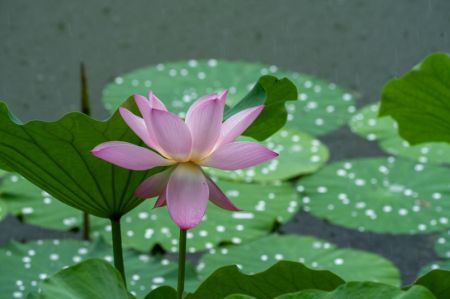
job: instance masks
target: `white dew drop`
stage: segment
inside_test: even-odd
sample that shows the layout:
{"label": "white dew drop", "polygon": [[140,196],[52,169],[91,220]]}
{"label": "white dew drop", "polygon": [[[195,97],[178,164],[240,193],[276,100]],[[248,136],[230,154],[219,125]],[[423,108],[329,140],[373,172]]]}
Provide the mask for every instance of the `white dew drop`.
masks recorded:
{"label": "white dew drop", "polygon": [[337,258],[334,260],[334,264],[337,265],[343,265],[344,264],[344,260],[341,258]]}
{"label": "white dew drop", "polygon": [[274,257],[276,261],[277,259],[278,261],[283,259],[284,257],[282,254],[278,253],[277,255],[276,253]]}
{"label": "white dew drop", "polygon": [[156,284],[161,284],[165,282],[165,279],[162,277],[154,277],[152,280],[153,283]]}

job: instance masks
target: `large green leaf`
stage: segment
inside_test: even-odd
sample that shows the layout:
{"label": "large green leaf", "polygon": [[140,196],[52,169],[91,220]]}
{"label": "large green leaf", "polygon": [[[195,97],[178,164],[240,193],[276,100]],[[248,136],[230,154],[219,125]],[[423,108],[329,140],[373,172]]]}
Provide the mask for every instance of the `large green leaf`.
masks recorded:
{"label": "large green leaf", "polygon": [[[231,171],[226,171],[215,169],[210,169],[207,171],[213,175],[233,180],[252,181],[266,182],[276,180],[284,180],[301,175],[312,173],[318,170],[325,164],[329,157],[329,153],[327,147],[318,140],[305,133],[292,129],[282,129],[264,142],[265,145],[280,154],[278,157],[259,165],[241,170]],[[240,136],[239,140],[252,140],[249,138]]]}
{"label": "large green leaf", "polygon": [[[210,59],[211,60],[193,60],[162,64],[138,69],[118,77],[104,88],[102,99],[107,109],[113,111],[117,108],[121,100],[133,93],[146,94],[150,88],[164,101],[169,110],[179,113],[182,117],[192,102],[200,96],[208,93],[229,89],[228,104],[234,105],[243,99],[254,86],[260,76],[269,74],[279,78],[286,77],[294,82],[299,91],[296,102],[288,102],[286,106],[288,113],[288,127],[304,131],[313,135],[322,135],[334,130],[346,122],[355,110],[353,96],[341,88],[332,83],[320,80],[314,77],[294,72],[280,70],[275,66],[241,62]],[[285,98],[275,93],[276,89],[269,89],[268,96],[274,91],[274,99]],[[251,95],[257,95],[261,93],[261,89],[256,86]],[[288,83],[282,80],[272,87],[283,86]],[[266,109],[265,116],[274,116]],[[291,92],[282,95],[289,95],[286,99],[291,99]],[[269,120],[275,122],[279,125],[281,122],[269,118]],[[258,133],[255,126],[253,133]],[[282,115],[281,111],[275,110]]]}
{"label": "large green leaf", "polygon": [[442,270],[434,270],[422,276],[417,279],[412,285],[418,285],[423,286],[427,288],[434,294],[437,299],[446,299],[450,298],[450,271]]}
{"label": "large green leaf", "polygon": [[236,264],[245,273],[251,274],[262,271],[274,263],[279,260],[284,260],[299,261],[310,267],[328,270],[338,275],[347,281],[368,281],[381,282],[397,286],[400,284],[400,275],[398,269],[389,261],[378,255],[358,250],[346,249],[338,249],[334,244],[312,237],[305,237],[294,235],[286,235],[284,236],[273,235],[263,238],[237,246],[230,246],[215,250],[203,256],[198,266],[199,276],[205,277],[218,268],[230,264]]}
{"label": "large green leaf", "polygon": [[422,62],[400,78],[389,81],[385,86],[382,92],[380,111],[380,116],[390,115],[396,120],[399,126],[399,132],[401,136],[412,144],[428,142],[445,142],[450,143],[450,56],[446,53],[435,53],[425,58]]}
{"label": "large green leaf", "polygon": [[146,299],[175,299],[177,298],[177,294],[176,290],[170,287],[166,286],[162,286],[160,287],[159,287],[150,292],[145,298]]}
{"label": "large green leaf", "polygon": [[277,299],[437,299],[427,288],[420,286],[414,286],[407,290],[402,290],[395,287],[378,283],[368,282],[350,282],[340,286],[335,290],[328,292],[317,290],[307,290],[291,294],[282,295],[275,298]]}
{"label": "large green leaf", "polygon": [[422,233],[438,231],[450,226],[449,220],[450,210],[450,187],[449,183],[450,169],[436,166],[419,164],[406,160],[390,158],[377,158],[357,159],[333,163],[312,176],[301,178],[298,182],[298,190],[304,194],[302,199],[305,210],[319,217],[327,219],[333,223],[363,231],[385,232],[392,233]]}
{"label": "large green leaf", "polygon": [[41,291],[37,294],[35,298],[44,299],[104,299],[131,299],[135,297],[128,293],[119,273],[108,263],[104,261],[96,259],[91,259],[68,268],[61,271],[49,278],[43,281],[40,285]]}
{"label": "large green leaf", "polygon": [[236,266],[228,266],[217,270],[203,282],[200,286],[194,293],[187,296],[186,299],[222,299],[228,295],[239,294],[253,296],[259,299],[271,299],[279,295],[306,289],[316,289],[328,291],[333,290],[344,282],[341,278],[328,271],[312,270],[301,264],[287,261],[282,261],[263,272],[252,275],[243,274]]}
{"label": "large green leaf", "polygon": [[363,108],[353,116],[349,124],[353,132],[365,138],[370,141],[377,141],[382,149],[387,152],[396,155],[413,159],[421,163],[450,163],[450,145],[443,142],[434,142],[423,144],[419,144],[411,146],[408,142],[402,139],[398,134],[398,125],[392,118],[388,116],[380,118],[377,117],[378,109],[378,104],[373,104]]}
{"label": "large green leaf", "polygon": [[[187,247],[189,252],[194,252],[212,248],[220,243],[232,243],[237,244],[263,236],[272,231],[277,224],[285,222],[292,218],[299,209],[298,195],[292,185],[286,183],[274,185],[270,184],[262,185],[230,182],[222,180],[216,182],[224,192],[242,211],[238,212],[226,211],[210,203],[203,221],[194,229],[187,232]],[[173,222],[169,216],[166,208],[152,209],[154,199],[150,199],[123,217],[122,222],[123,234],[122,238],[124,246],[131,247],[141,250],[147,251],[157,244],[169,251],[174,252],[178,250],[178,239],[179,229]],[[93,226],[93,236],[101,234],[107,237],[110,233],[111,225],[105,221]]]}
{"label": "large green leaf", "polygon": [[[36,291],[39,281],[48,277],[66,267],[90,258],[100,258],[112,263],[112,248],[103,241],[97,241],[93,243],[68,239],[66,240],[55,240],[35,241],[23,244],[14,242],[9,243],[0,249],[0,264],[2,269],[7,269],[7,271],[0,271],[0,293],[9,298],[22,298],[27,292]],[[165,258],[154,257],[127,249],[124,253],[125,267],[129,291],[143,298],[150,290],[163,284],[175,286],[177,279],[177,265]],[[198,283],[193,267],[188,264],[186,290],[192,290]]]}
{"label": "large green leaf", "polygon": [[285,125],[288,115],[284,104],[288,101],[294,101],[297,97],[297,90],[294,84],[286,78],[278,79],[276,77],[267,75],[260,78],[250,92],[244,98],[225,113],[224,118],[227,118],[245,109],[260,105],[264,105],[264,109],[258,117],[243,134],[254,138],[261,141],[268,138]]}
{"label": "large green leaf", "polygon": [[[134,196],[134,190],[141,181],[157,170],[143,171],[131,171],[114,166],[91,155],[90,150],[100,143],[111,140],[121,140],[139,144],[139,139],[125,124],[118,113],[114,114],[111,118],[103,122],[95,120],[81,113],[69,113],[59,120],[54,122],[32,121],[25,124],[21,124],[11,117],[5,103],[0,103],[0,166],[4,165],[20,174],[59,200],[71,206],[97,216],[107,218],[118,217],[126,213],[138,205],[142,201]],[[135,111],[134,102],[130,98],[124,105]]]}

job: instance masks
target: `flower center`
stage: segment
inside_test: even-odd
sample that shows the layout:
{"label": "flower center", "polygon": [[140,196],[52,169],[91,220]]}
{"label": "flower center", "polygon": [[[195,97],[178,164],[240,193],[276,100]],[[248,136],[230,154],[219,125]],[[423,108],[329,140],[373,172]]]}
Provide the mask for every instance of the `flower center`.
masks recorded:
{"label": "flower center", "polygon": [[197,168],[200,166],[194,161],[187,161],[185,162],[178,162],[177,164],[186,168],[187,169],[192,169]]}

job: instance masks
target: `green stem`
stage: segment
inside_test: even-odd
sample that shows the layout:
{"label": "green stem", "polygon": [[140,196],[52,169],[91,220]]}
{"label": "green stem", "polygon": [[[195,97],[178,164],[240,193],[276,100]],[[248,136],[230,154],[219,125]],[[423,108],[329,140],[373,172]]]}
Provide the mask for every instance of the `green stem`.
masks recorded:
{"label": "green stem", "polygon": [[90,240],[90,220],[89,215],[87,212],[83,211],[83,232],[82,230],[83,236],[83,240]]}
{"label": "green stem", "polygon": [[125,285],[126,287],[126,278],[124,268],[123,256],[122,245],[121,234],[120,217],[118,218],[111,218],[112,232],[113,253],[114,255],[114,264],[116,268],[120,273],[122,276]]}
{"label": "green stem", "polygon": [[188,231],[180,229],[179,241],[178,262],[178,274],[177,295],[177,299],[182,299],[183,295],[184,288],[185,272],[186,249],[186,232]]}
{"label": "green stem", "polygon": [[[82,113],[86,114],[86,115],[90,116],[91,113],[89,96],[88,91],[87,79],[84,64],[80,62],[80,97],[81,99],[80,104]],[[85,240],[90,240],[90,222],[89,215],[85,210],[83,213],[83,232],[82,232],[84,241]]]}
{"label": "green stem", "polygon": [[91,115],[90,100],[88,91],[88,87],[87,78],[84,65],[83,63],[80,63],[80,86],[81,106],[81,111],[85,114],[89,116]]}

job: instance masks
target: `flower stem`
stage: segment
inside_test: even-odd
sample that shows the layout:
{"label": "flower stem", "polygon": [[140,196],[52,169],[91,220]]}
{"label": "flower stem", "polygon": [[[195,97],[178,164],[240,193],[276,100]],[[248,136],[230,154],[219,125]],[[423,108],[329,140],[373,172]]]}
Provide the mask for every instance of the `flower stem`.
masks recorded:
{"label": "flower stem", "polygon": [[179,241],[178,262],[178,274],[177,295],[177,299],[182,299],[183,295],[184,287],[185,275],[185,271],[186,249],[186,230],[180,229]]}
{"label": "flower stem", "polygon": [[89,214],[85,211],[83,211],[83,221],[82,234],[83,240],[90,240],[90,221]]}
{"label": "flower stem", "polygon": [[[81,112],[89,116],[91,115],[90,102],[88,91],[87,77],[86,74],[84,65],[81,61],[80,66],[80,94],[81,102],[80,100],[81,106]],[[83,240],[89,240],[90,238],[90,227],[89,214],[85,211],[83,211]]]}
{"label": "flower stem", "polygon": [[81,112],[89,116],[91,115],[90,100],[88,90],[88,86],[86,73],[84,65],[84,63],[80,63],[80,87],[81,107]]}
{"label": "flower stem", "polygon": [[120,221],[120,217],[118,218],[111,218],[112,232],[113,253],[114,255],[114,264],[116,268],[120,273],[123,279],[125,285],[126,287],[126,278],[124,269],[123,254],[122,249],[121,230]]}

